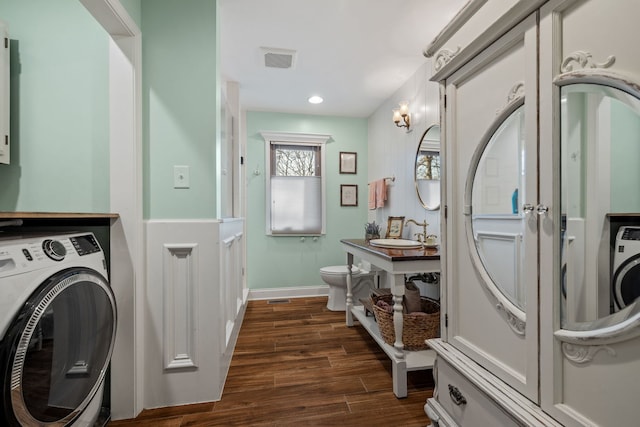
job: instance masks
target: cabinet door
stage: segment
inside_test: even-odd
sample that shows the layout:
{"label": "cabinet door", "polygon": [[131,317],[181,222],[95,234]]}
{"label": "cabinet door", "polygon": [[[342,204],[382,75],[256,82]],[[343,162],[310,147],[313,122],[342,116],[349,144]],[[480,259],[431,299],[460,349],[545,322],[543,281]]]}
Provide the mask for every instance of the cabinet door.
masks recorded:
{"label": "cabinet door", "polygon": [[531,15],[445,80],[446,197],[447,213],[446,269],[448,326],[447,337],[449,342],[533,401],[538,401],[537,292],[537,239],[538,215],[532,210],[537,204],[537,57],[536,16]]}
{"label": "cabinet door", "polygon": [[[541,404],[544,410],[566,425],[628,426],[639,425],[635,398],[640,392],[640,301],[629,298],[622,307],[614,302],[616,267],[620,257],[632,257],[634,242],[618,244],[611,213],[624,217],[627,225],[640,227],[640,197],[638,192],[640,148],[640,62],[636,46],[640,33],[637,18],[640,14],[640,1],[617,1],[614,8],[609,0],[566,1],[552,0],[540,10],[540,118],[541,152],[540,198],[550,206],[549,217],[553,222],[542,226],[540,235],[541,327]],[[634,295],[638,295],[640,284],[633,279]]]}

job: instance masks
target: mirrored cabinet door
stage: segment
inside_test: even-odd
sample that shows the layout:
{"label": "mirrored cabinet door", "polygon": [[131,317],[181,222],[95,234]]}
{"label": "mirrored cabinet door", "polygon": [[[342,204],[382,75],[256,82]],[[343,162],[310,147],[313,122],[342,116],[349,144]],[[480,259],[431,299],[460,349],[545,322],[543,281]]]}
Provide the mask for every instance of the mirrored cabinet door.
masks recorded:
{"label": "mirrored cabinet door", "polygon": [[640,14],[640,1],[620,2],[614,9],[607,0],[566,1],[552,0],[540,10],[540,113],[541,157],[540,182],[541,200],[551,206],[547,223],[541,224],[540,242],[541,348],[541,393],[543,409],[566,425],[637,425],[638,415],[632,399],[640,393],[640,278],[640,225],[640,60],[635,42],[640,34],[637,19]]}
{"label": "mirrored cabinet door", "polygon": [[536,63],[536,18],[530,16],[447,79],[446,84],[447,108],[445,117],[447,141],[446,169],[447,213],[447,268],[449,328],[447,341],[533,401],[537,401],[537,358],[530,356],[537,354],[537,224],[537,83],[535,69],[529,69],[526,65]]}

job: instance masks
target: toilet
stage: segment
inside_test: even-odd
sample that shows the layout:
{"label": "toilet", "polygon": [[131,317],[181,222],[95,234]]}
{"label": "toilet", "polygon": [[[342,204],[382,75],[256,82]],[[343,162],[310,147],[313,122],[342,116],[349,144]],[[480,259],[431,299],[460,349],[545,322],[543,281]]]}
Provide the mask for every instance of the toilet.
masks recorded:
{"label": "toilet", "polygon": [[[329,285],[329,290],[327,308],[332,311],[346,311],[347,278],[348,270],[347,265],[339,265],[337,266],[328,266],[320,269],[320,274],[324,282]],[[370,292],[374,285],[374,279],[375,273],[358,267],[354,265],[352,267],[352,285],[353,301],[354,305],[360,305],[359,299],[370,297]]]}

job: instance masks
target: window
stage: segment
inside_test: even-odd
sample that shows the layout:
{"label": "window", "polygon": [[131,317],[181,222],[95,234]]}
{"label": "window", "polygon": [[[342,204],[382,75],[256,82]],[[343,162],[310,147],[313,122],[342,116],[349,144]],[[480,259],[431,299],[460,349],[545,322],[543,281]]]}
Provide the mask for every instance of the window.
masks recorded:
{"label": "window", "polygon": [[281,133],[263,133],[266,144],[267,173],[266,186],[266,227],[268,235],[319,235],[325,233],[325,143],[329,139],[328,135]]}

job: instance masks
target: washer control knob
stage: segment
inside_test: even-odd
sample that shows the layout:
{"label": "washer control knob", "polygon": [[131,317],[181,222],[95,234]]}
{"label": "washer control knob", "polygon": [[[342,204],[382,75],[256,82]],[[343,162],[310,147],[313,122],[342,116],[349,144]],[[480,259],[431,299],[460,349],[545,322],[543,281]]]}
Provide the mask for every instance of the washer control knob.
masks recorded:
{"label": "washer control knob", "polygon": [[48,239],[43,242],[42,246],[44,251],[47,256],[53,260],[57,261],[61,261],[65,258],[66,250],[64,246],[60,241]]}

